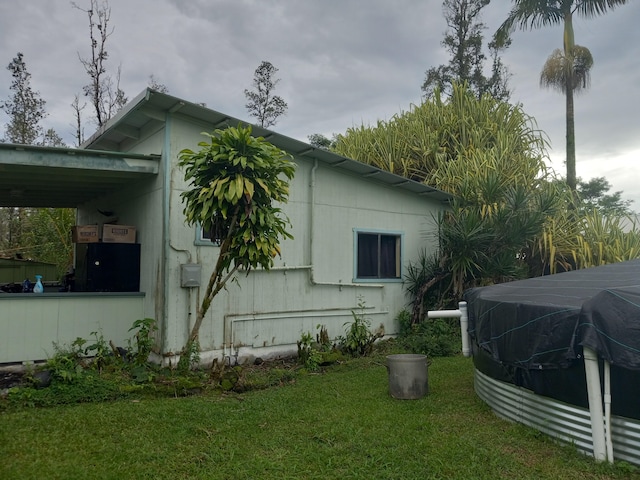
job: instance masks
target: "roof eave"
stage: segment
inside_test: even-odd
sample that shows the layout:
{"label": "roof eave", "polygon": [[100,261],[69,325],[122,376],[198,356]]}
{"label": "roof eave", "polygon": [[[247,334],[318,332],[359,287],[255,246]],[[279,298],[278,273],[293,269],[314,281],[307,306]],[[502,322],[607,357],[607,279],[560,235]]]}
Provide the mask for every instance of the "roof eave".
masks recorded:
{"label": "roof eave", "polygon": [[178,111],[219,128],[229,125],[251,125],[254,135],[263,137],[278,147],[295,156],[318,160],[324,164],[370,179],[375,182],[401,189],[447,204],[453,200],[453,195],[427,185],[334,153],[327,150],[316,148],[309,144],[216,111],[199,104],[192,103],[170,95],[146,88],[84,143],[81,148],[93,148],[97,145],[108,144],[111,136],[117,135],[117,129],[127,125],[127,118],[144,108],[145,115],[164,121],[167,115]]}

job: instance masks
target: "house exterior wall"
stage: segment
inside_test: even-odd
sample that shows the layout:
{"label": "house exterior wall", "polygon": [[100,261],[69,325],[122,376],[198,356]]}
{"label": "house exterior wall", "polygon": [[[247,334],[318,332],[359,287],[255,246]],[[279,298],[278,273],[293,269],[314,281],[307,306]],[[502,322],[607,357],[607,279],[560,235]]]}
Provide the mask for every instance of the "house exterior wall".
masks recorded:
{"label": "house exterior wall", "polygon": [[[344,323],[351,322],[361,303],[373,329],[382,325],[387,334],[397,334],[396,315],[407,305],[402,280],[361,281],[355,278],[355,237],[358,230],[401,235],[402,277],[409,262],[417,260],[421,250],[433,251],[437,243],[436,235],[425,237],[424,232],[436,230],[433,218],[443,206],[410,192],[355,175],[303,156],[294,159],[298,168],[291,184],[289,202],[281,207],[291,222],[290,231],[295,239],[282,241],[282,258],[276,258],[272,271],[257,270],[237,273],[237,282],[232,282],[214,299],[201,328],[199,337],[202,361],[226,355],[256,355],[264,357],[295,352],[297,340],[306,332],[316,333],[318,324],[326,326],[330,337],[344,335]],[[220,249],[210,242],[198,241],[198,227],[185,225],[181,195],[188,187],[177,164],[179,151],[185,148],[197,149],[199,142],[207,140],[200,132],[213,130],[211,126],[176,113],[168,114],[162,128],[142,132],[138,139],[128,140],[120,145],[121,151],[162,155],[159,175],[108,197],[99,199],[79,208],[78,224],[104,223],[105,219],[97,209],[114,211],[119,224],[137,226],[137,240],[141,245],[141,291],[145,292],[142,316],[156,319],[159,326],[156,344],[166,363],[178,361],[174,357],[184,347]],[[201,287],[181,287],[181,269],[184,264],[198,264],[202,268]]]}
{"label": "house exterior wall", "polygon": [[99,295],[66,293],[43,293],[45,294],[0,295],[0,333],[0,363],[32,362],[45,360],[54,354],[56,345],[61,348],[69,348],[78,337],[88,340],[95,339],[94,332],[119,346],[126,347],[132,321],[144,314],[143,306],[144,297],[138,294],[103,294]]}
{"label": "house exterior wall", "polygon": [[[258,355],[264,357],[294,352],[302,333],[316,333],[318,325],[325,325],[331,338],[344,334],[344,326],[362,304],[373,329],[382,325],[387,334],[397,333],[394,317],[407,305],[402,280],[407,264],[418,259],[421,250],[432,251],[437,245],[436,234],[426,238],[423,232],[436,230],[433,218],[444,206],[399,187],[394,187],[302,155],[295,158],[297,170],[291,184],[289,202],[281,207],[291,222],[290,232],[295,238],[281,241],[282,257],[276,258],[273,270],[242,272],[215,298],[202,326],[199,337],[203,362],[224,355]],[[157,320],[156,346],[165,363],[173,362],[186,343],[219,251],[213,243],[199,240],[198,226],[186,226],[181,195],[188,187],[177,164],[179,151],[184,148],[198,149],[198,142],[207,140],[200,132],[213,130],[214,126],[172,110],[146,110],[148,118],[132,115],[131,124],[121,125],[130,137],[104,135],[105,142],[92,143],[93,148],[117,150],[133,154],[160,155],[159,174],[78,207],[77,225],[113,223],[137,226],[137,243],[141,244],[140,294],[116,295],[86,292],[72,293],[45,293],[37,299],[15,298],[2,300],[3,318],[11,318],[24,327],[16,329],[0,343],[0,363],[46,359],[52,341],[62,345],[71,343],[79,336],[89,339],[94,331],[123,346],[132,335],[129,329],[135,320],[147,317]],[[398,279],[358,279],[355,274],[357,233],[363,232],[380,233],[399,238],[402,270]],[[201,265],[202,273],[200,287],[181,287],[182,265]],[[290,141],[276,135],[274,143]],[[1,332],[10,330],[8,325],[0,325]]]}
{"label": "house exterior wall", "polygon": [[[383,324],[386,334],[397,333],[394,317],[407,305],[402,281],[354,281],[354,239],[355,229],[402,234],[402,271],[410,261],[416,261],[421,249],[434,250],[437,241],[435,237],[425,238],[423,232],[436,229],[432,218],[442,207],[419,196],[354,175],[350,175],[324,164],[316,165],[311,158],[295,158],[297,169],[291,185],[289,203],[282,207],[289,219],[294,240],[282,241],[282,258],[277,258],[273,269],[268,272],[260,270],[237,274],[237,283],[232,283],[214,299],[200,331],[200,343],[203,359],[241,349],[241,354],[267,355],[295,351],[296,343],[304,332],[316,333],[318,324],[326,325],[331,338],[345,333],[343,324],[352,320],[352,311],[358,311],[359,302],[363,302],[373,329]],[[167,257],[167,319],[164,352],[180,352],[196,316],[196,312],[219,251],[213,244],[197,244],[197,228],[185,226],[180,195],[187,187],[181,170],[176,167],[178,152],[183,148],[197,149],[197,143],[207,139],[200,133],[211,129],[175,115],[170,128],[172,171],[169,216],[170,247]],[[202,288],[180,288],[180,265],[194,262],[202,266]]]}

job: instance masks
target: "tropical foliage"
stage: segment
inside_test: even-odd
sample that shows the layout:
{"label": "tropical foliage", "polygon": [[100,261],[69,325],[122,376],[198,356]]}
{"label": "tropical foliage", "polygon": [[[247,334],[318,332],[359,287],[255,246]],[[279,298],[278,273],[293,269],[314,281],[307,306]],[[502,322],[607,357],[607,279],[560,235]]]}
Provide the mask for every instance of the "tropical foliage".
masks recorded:
{"label": "tropical foliage", "polygon": [[434,220],[438,225],[440,248],[435,257],[424,253],[418,261],[407,266],[406,282],[408,295],[413,302],[412,320],[416,323],[421,317],[425,300],[436,309],[459,302],[464,289],[573,268],[582,268],[639,256],[640,235],[636,232],[626,233],[631,223],[602,209],[594,211],[578,204],[569,189],[546,165],[546,139],[536,126],[535,120],[524,113],[520,107],[500,102],[488,95],[478,98],[466,86],[455,85],[451,97],[444,101],[438,96],[374,126],[353,128],[338,136],[335,150],[340,153],[431,185],[455,195],[450,209]]}
{"label": "tropical foliage", "polygon": [[26,223],[26,228],[23,233],[22,240],[23,247],[22,251],[30,257],[39,261],[56,264],[60,278],[73,264],[73,246],[70,233],[75,221],[75,209],[63,208],[39,208],[30,210]]}
{"label": "tropical foliage", "polygon": [[[423,259],[426,272],[416,266],[409,266],[409,272],[420,284],[409,283],[418,301],[414,303],[414,321],[419,318],[423,299],[429,288],[439,288],[444,299],[457,300],[466,287],[523,277],[528,274],[526,259],[533,241],[546,220],[559,206],[559,196],[553,182],[553,175],[545,166],[545,140],[532,118],[526,115],[520,107],[501,102],[487,94],[478,99],[466,86],[454,85],[451,96],[443,101],[437,92],[433,99],[374,126],[351,129],[338,137],[336,150],[340,153],[431,185],[453,194],[455,199],[450,210],[439,217],[440,251],[437,259]],[[445,280],[448,288],[443,289],[439,284]]]}
{"label": "tropical foliage", "polygon": [[191,188],[182,193],[187,225],[200,224],[205,231],[211,232],[211,238],[220,242],[220,253],[198,311],[196,321],[190,335],[189,345],[197,340],[199,328],[212,300],[240,268],[247,270],[259,267],[269,270],[273,264],[274,257],[280,254],[279,242],[283,238],[292,238],[287,229],[289,221],[275,204],[288,202],[289,182],[295,173],[295,166],[290,155],[272,145],[261,137],[253,137],[251,126],[216,130],[213,134],[202,133],[209,138],[209,142],[199,142],[200,150],[183,149],[179,154],[179,165],[185,169],[185,178]]}
{"label": "tropical foliage", "polygon": [[[55,264],[57,268],[58,278],[61,278],[73,263],[73,245],[71,241],[71,228],[75,223],[75,210],[66,208],[55,209],[51,208],[30,208],[4,207],[0,210],[0,257],[13,258],[20,258]],[[55,279],[47,279],[51,282]]]}
{"label": "tropical foliage", "polygon": [[534,254],[542,263],[543,273],[555,273],[567,270],[585,268],[634,259],[640,257],[640,226],[630,217],[624,215],[604,214],[599,210],[594,209],[577,216],[571,211],[561,211],[547,222],[543,232],[534,246]]}
{"label": "tropical foliage", "polygon": [[484,153],[490,153],[501,165],[496,165],[493,170],[496,175],[501,175],[499,167],[507,167],[511,172],[515,167],[522,176],[517,181],[525,184],[543,175],[546,169],[544,162],[546,141],[533,119],[525,114],[520,107],[500,102],[487,94],[478,99],[466,86],[454,84],[451,96],[444,100],[437,91],[433,98],[396,115],[388,121],[378,121],[375,126],[362,125],[348,129],[345,134],[337,135],[334,150],[339,154],[368,163],[385,170],[435,186],[451,193],[459,194],[458,189],[468,190],[474,186],[470,184],[461,187],[459,180],[472,181],[469,175],[463,173],[470,161],[478,168],[484,169]]}

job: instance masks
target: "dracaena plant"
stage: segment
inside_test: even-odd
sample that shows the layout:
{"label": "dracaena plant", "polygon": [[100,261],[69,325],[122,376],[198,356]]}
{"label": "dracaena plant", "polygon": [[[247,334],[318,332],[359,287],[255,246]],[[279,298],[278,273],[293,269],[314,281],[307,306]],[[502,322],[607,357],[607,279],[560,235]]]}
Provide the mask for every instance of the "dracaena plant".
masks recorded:
{"label": "dracaena plant", "polygon": [[185,171],[185,179],[191,187],[181,194],[187,225],[199,224],[220,242],[220,253],[199,308],[187,345],[197,341],[199,328],[212,300],[239,268],[248,270],[259,267],[270,270],[276,256],[280,254],[280,240],[293,237],[287,230],[291,223],[278,206],[287,202],[289,193],[289,181],[293,178],[296,166],[290,155],[260,137],[253,137],[251,126],[239,126],[204,134],[209,140],[198,143],[199,150],[184,149],[179,154],[179,164]]}

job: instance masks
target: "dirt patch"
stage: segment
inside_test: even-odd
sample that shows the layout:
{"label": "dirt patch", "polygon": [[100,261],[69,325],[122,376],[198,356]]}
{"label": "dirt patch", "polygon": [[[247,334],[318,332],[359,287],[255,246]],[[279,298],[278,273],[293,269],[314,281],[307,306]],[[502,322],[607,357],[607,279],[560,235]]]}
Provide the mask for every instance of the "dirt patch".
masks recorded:
{"label": "dirt patch", "polygon": [[15,387],[22,385],[23,381],[24,373],[11,371],[0,371],[0,391],[2,391]]}

